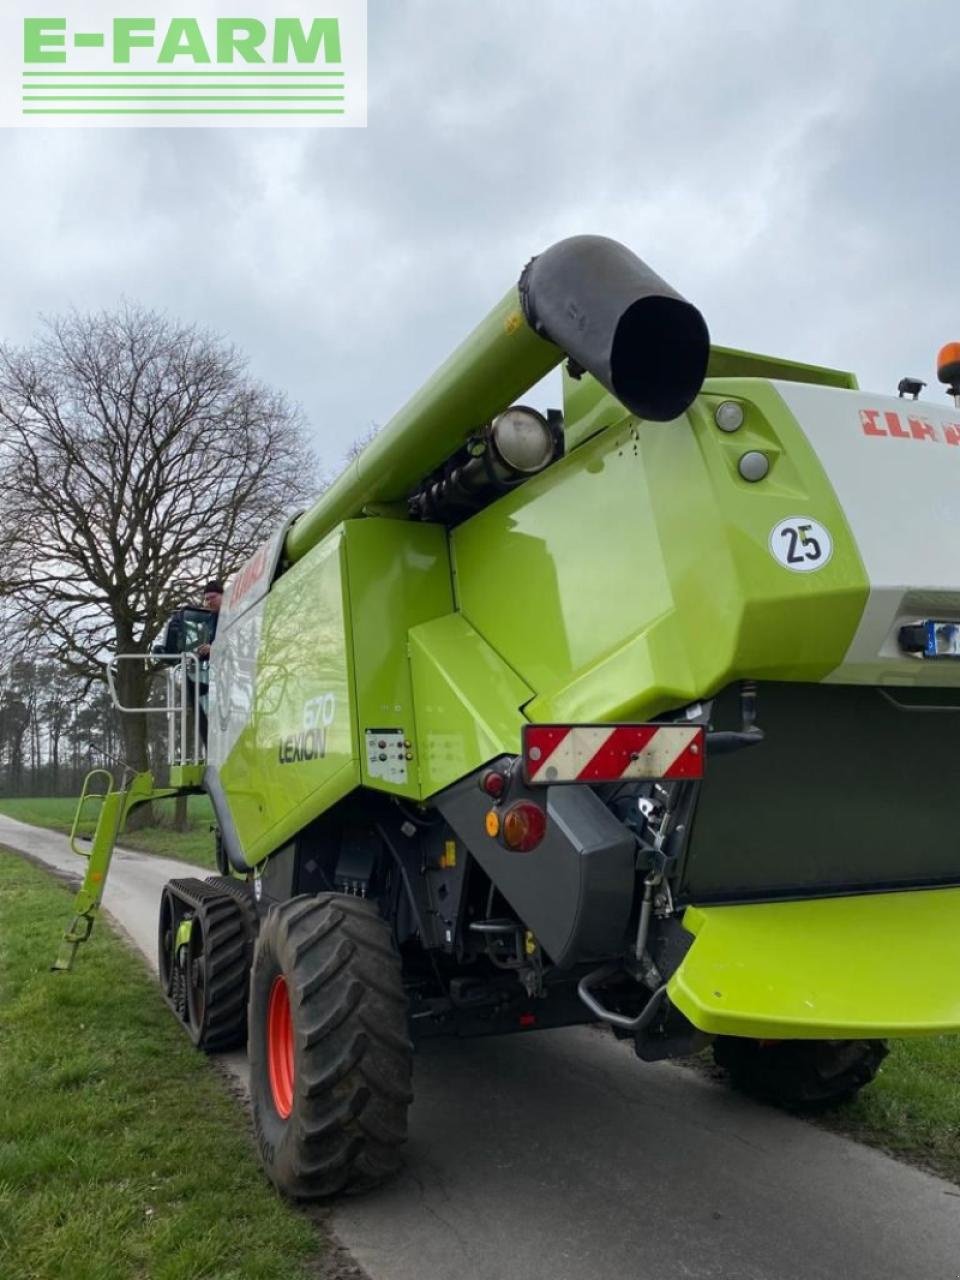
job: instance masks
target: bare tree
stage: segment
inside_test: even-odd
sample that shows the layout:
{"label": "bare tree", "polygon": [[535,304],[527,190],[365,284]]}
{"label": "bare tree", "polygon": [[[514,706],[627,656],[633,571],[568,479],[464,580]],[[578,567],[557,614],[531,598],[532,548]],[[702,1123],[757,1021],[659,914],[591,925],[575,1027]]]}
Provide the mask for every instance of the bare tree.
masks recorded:
{"label": "bare tree", "polygon": [[[33,635],[45,655],[53,654],[77,675],[102,679],[102,659],[111,652],[147,653],[170,612],[195,594],[205,578],[227,576],[266,537],[279,518],[314,490],[315,467],[299,414],[282,395],[249,377],[243,356],[215,336],[132,305],[113,312],[46,320],[42,337],[28,349],[0,348],[0,587],[13,621]],[[148,767],[146,717],[124,717],[124,760],[135,769]],[[121,691],[127,704],[146,706],[150,679],[138,663],[123,665]]]}

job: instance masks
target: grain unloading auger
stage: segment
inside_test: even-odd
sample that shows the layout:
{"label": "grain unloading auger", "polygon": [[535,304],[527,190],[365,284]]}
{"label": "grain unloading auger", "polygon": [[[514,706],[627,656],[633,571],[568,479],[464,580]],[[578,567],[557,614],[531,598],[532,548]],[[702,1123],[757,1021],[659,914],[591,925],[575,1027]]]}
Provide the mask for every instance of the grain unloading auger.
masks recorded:
{"label": "grain unloading auger", "polygon": [[[701,315],[619,244],[578,236],[536,257],[507,296],[308,512],[284,527],[230,582],[213,651],[210,738],[203,782],[218,815],[222,876],[170,883],[160,906],[160,970],[165,993],[197,1044],[210,1050],[248,1040],[255,1122],[267,1173],[290,1195],[320,1196],[376,1184],[400,1162],[415,1041],[606,1021],[647,1060],[685,1054],[710,1042],[737,1084],[792,1106],[847,1098],[875,1074],[887,1037],[960,1028],[960,855],[952,764],[960,718],[960,568],[949,536],[960,516],[960,417],[953,409],[859,392],[852,375],[710,346]],[[540,415],[514,402],[564,360],[564,414]]]}

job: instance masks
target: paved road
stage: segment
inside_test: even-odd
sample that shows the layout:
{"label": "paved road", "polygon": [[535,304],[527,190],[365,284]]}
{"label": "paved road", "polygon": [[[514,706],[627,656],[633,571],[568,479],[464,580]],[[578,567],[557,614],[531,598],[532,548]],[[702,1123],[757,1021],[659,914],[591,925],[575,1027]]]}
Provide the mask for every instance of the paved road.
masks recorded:
{"label": "paved road", "polygon": [[[960,1190],[849,1141],[741,1100],[723,1088],[675,1066],[639,1064],[627,1047],[592,1029],[581,1028],[461,1044],[436,1042],[419,1054],[406,1173],[388,1189],[338,1206],[332,1219],[336,1233],[374,1280],[656,1280],[956,1280],[960,1273]],[[180,863],[120,852],[112,872],[106,905],[153,961],[156,900],[165,878],[188,873]],[[77,865],[62,838],[0,817],[0,842],[72,871]]]}

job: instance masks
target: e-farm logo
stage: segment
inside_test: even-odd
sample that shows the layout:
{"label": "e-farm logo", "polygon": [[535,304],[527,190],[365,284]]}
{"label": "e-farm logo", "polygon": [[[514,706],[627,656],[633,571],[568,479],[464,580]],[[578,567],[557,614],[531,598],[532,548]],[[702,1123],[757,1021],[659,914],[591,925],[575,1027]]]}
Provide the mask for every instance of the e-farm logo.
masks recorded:
{"label": "e-farm logo", "polygon": [[21,56],[14,70],[10,65],[10,41],[5,40],[9,75],[4,77],[3,125],[224,126],[363,126],[366,122],[366,0],[252,0],[227,8],[217,0],[195,0],[164,13],[163,0],[153,5],[106,0],[64,4],[58,16],[55,1],[20,0],[16,46]]}

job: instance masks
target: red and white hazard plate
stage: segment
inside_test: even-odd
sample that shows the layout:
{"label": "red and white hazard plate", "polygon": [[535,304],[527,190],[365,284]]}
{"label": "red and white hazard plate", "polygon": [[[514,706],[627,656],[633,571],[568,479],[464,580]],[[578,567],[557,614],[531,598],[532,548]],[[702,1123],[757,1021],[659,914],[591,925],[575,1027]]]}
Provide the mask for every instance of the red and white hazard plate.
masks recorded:
{"label": "red and white hazard plate", "polygon": [[598,783],[633,780],[672,779],[694,779],[704,776],[705,730],[703,726],[663,724],[595,725],[568,726],[531,724],[523,726],[522,745],[525,779],[531,785],[550,785],[562,783]]}

